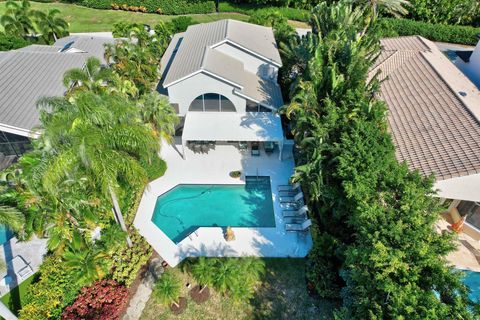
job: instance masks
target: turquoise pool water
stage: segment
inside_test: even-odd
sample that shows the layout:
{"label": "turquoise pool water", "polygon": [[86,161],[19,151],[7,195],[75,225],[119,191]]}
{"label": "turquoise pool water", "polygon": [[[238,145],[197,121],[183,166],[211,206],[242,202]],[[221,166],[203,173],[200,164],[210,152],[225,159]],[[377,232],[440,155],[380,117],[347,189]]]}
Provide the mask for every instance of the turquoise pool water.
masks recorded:
{"label": "turquoise pool water", "polygon": [[480,301],[480,272],[477,272],[465,270],[463,272],[465,273],[465,277],[462,281],[471,289],[470,296],[474,301]]}
{"label": "turquoise pool water", "polygon": [[8,241],[13,237],[13,233],[7,228],[2,225],[0,225],[0,245],[2,245]]}
{"label": "turquoise pool water", "polygon": [[270,177],[246,177],[246,185],[195,185],[181,184],[158,197],[152,218],[152,222],[164,232],[173,242],[178,243],[199,227],[275,227],[275,222],[270,181]]}

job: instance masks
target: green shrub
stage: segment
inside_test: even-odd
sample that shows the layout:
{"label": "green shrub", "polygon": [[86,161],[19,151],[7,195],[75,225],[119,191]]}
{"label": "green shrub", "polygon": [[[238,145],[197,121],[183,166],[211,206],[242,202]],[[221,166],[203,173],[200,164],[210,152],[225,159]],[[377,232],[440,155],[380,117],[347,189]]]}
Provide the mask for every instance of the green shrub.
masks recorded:
{"label": "green shrub", "polygon": [[112,1],[110,0],[83,0],[81,3],[81,5],[92,8],[99,9],[111,9],[111,5]]}
{"label": "green shrub", "polygon": [[60,319],[62,311],[65,306],[69,305],[74,301],[81,286],[77,284],[74,274],[62,265],[61,259],[53,256],[49,256],[45,258],[38,272],[39,276],[38,282],[32,284],[27,295],[26,300],[27,304],[23,306],[19,313],[19,319],[32,320],[42,320],[51,318],[56,319]]}
{"label": "green shrub", "polygon": [[12,50],[24,47],[29,45],[30,43],[22,38],[11,35],[1,34],[0,32],[0,51],[5,51]]}
{"label": "green shrub", "polygon": [[134,244],[132,248],[126,247],[121,251],[114,254],[112,258],[114,261],[114,268],[112,274],[112,279],[116,280],[118,283],[130,286],[136,278],[139,271],[147,262],[153,252],[153,250],[143,237],[136,233],[130,236]]}
{"label": "green shrub", "polygon": [[171,20],[168,24],[169,28],[171,29],[173,34],[186,31],[187,27],[196,23],[191,17],[187,16],[181,16]]}
{"label": "green shrub", "polygon": [[469,45],[475,45],[478,41],[477,34],[480,34],[480,28],[476,28],[464,26],[452,26],[440,24],[433,24],[406,19],[382,18],[379,24],[379,32],[382,37],[407,36],[412,35],[419,35],[433,41],[448,42]]}
{"label": "green shrub", "polygon": [[147,173],[148,178],[150,181],[158,178],[164,175],[165,172],[167,168],[166,162],[162,159],[158,157],[153,157],[151,163],[142,163],[142,165],[146,171]]}
{"label": "green shrub", "polygon": [[121,37],[126,38],[130,36],[130,32],[135,29],[143,30],[144,26],[141,24],[135,23],[131,23],[120,21],[122,22],[115,23],[113,24],[113,28],[112,33],[115,38]]}
{"label": "green shrub", "polygon": [[148,12],[170,15],[191,14],[211,13],[215,11],[215,3],[211,0],[83,0],[82,5],[93,8],[102,9],[111,9],[113,3],[121,7],[122,5],[138,7],[142,6],[146,8]]}
{"label": "green shrub", "polygon": [[310,11],[302,9],[286,7],[271,7],[267,8],[255,5],[229,3],[221,2],[219,8],[219,12],[236,12],[248,15],[251,15],[255,13],[263,14],[267,14],[271,12],[278,12],[287,19],[301,21],[305,22],[309,22],[310,16]]}

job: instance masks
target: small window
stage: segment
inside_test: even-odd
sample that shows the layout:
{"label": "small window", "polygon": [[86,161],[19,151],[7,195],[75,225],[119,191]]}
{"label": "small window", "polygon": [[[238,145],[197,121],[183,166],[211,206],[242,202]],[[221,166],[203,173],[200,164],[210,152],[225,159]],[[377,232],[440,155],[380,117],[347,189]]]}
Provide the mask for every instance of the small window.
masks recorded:
{"label": "small window", "polygon": [[204,94],[204,111],[220,111],[220,99],[219,94],[211,93],[207,93],[209,94]]}

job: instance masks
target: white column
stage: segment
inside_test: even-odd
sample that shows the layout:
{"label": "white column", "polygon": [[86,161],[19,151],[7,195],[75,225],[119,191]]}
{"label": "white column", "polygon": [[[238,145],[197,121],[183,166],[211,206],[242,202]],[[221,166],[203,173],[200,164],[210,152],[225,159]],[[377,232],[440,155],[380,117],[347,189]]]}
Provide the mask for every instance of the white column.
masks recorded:
{"label": "white column", "polygon": [[186,159],[186,155],[185,151],[186,147],[186,142],[188,142],[184,140],[182,136],[182,153],[184,161]]}
{"label": "white column", "polygon": [[1,301],[0,304],[0,316],[7,320],[17,320],[18,318],[4,305]]}
{"label": "white column", "polygon": [[283,141],[279,141],[278,144],[279,142],[279,160],[282,161],[283,161]]}

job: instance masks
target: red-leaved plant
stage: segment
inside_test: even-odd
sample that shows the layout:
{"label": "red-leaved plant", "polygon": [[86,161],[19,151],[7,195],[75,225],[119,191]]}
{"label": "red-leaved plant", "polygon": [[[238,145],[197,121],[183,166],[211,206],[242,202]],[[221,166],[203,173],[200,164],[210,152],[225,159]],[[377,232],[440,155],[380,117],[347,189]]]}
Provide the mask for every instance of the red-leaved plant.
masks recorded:
{"label": "red-leaved plant", "polygon": [[119,319],[122,311],[127,303],[128,289],[124,286],[119,284],[113,280],[100,280],[88,287],[84,287],[73,304],[65,308],[62,314],[62,319],[67,320],[81,319],[90,320],[110,320]]}

